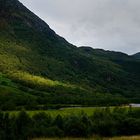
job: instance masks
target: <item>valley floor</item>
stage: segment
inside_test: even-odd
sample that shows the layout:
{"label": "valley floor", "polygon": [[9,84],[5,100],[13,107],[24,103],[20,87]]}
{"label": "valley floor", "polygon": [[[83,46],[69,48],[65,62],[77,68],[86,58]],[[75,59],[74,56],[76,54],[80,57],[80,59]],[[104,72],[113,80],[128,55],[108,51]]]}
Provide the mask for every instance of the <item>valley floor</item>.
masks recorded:
{"label": "valley floor", "polygon": [[124,137],[120,137],[106,138],[97,138],[99,137],[95,138],[86,138],[88,139],[84,138],[65,138],[59,139],[61,138],[37,138],[32,140],[140,140],[140,136],[122,136]]}
{"label": "valley floor", "polygon": [[[43,112],[52,116],[55,117],[58,115],[64,116],[68,116],[72,114],[78,115],[82,113],[83,112],[87,114],[89,116],[93,115],[94,111],[101,109],[104,109],[104,107],[73,107],[69,108],[64,108],[58,109],[46,110],[42,110],[26,111],[30,116],[36,115],[35,114]],[[9,115],[16,115],[21,111],[7,111],[6,112],[11,114]],[[140,107],[133,107],[130,109],[136,110],[138,110],[139,112],[140,108]],[[128,107],[130,106],[122,106],[124,107],[120,107],[125,109],[127,110],[131,108]],[[111,110],[115,109],[115,107],[109,107]]]}

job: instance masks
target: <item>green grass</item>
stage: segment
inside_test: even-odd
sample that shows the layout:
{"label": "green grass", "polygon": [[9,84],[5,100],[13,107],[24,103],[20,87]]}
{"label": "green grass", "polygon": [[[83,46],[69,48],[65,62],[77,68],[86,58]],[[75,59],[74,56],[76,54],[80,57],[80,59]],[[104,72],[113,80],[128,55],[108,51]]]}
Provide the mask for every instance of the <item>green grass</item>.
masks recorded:
{"label": "green grass", "polygon": [[[37,111],[39,110],[33,111],[27,111],[27,113],[31,116],[32,116],[37,113],[41,112],[45,112],[46,114],[50,114],[50,115],[55,117],[56,116],[60,114],[63,116],[67,116],[73,114],[79,114],[83,112],[84,112],[88,115],[92,115],[96,108],[92,107],[84,107],[86,108],[83,107],[81,108],[67,108],[56,110],[43,110]],[[10,115],[16,115],[20,112],[18,111],[10,111],[10,113],[9,111]]]}
{"label": "green grass", "polygon": [[[78,115],[84,112],[85,113],[89,116],[91,116],[94,112],[96,109],[104,109],[100,107],[83,107],[79,108],[81,107],[77,108],[77,107],[75,108],[67,108],[55,110],[41,110],[37,111],[39,110],[33,111],[27,111],[27,113],[31,116],[32,116],[37,113],[42,112],[47,113],[45,114],[49,114],[54,117],[58,115],[67,116],[73,114]],[[18,111],[10,111],[10,113],[9,111],[10,115],[16,115],[20,112]],[[140,110],[140,108],[131,108],[133,109]],[[110,107],[112,109],[116,107]],[[129,108],[127,107],[123,107],[127,109]]]}
{"label": "green grass", "polygon": [[29,82],[26,84],[32,84],[34,86],[38,86],[43,87],[47,86],[51,87],[58,86],[69,87],[73,88],[74,86],[62,83],[58,81],[54,81],[47,78],[44,78],[39,76],[35,76],[26,72],[19,71],[15,71],[17,72],[15,73],[10,74],[12,73],[9,74],[12,75],[13,78],[19,80],[19,81],[23,81],[27,82],[25,81]]}

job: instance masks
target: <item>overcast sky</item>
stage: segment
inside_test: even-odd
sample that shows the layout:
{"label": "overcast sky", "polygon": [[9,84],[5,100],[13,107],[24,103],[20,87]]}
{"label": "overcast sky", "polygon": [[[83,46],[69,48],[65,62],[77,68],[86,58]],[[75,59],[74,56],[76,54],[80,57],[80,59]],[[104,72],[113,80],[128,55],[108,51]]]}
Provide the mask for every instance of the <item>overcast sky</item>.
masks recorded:
{"label": "overcast sky", "polygon": [[58,34],[62,36],[75,45],[80,46],[90,46],[94,48],[102,48],[108,50],[112,50],[125,52],[129,54],[134,54],[132,53],[140,52],[140,0],[20,0],[23,4],[49,24],[50,27]]}

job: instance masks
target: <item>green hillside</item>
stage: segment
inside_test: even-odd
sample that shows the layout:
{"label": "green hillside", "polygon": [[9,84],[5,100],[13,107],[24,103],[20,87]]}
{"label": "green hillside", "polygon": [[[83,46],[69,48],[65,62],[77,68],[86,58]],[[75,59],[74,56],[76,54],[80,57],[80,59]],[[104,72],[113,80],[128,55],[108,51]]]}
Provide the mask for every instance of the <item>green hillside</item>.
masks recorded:
{"label": "green hillside", "polygon": [[[0,0],[0,72],[1,70],[0,85],[0,97],[1,108],[5,110],[7,104],[13,104],[13,108],[16,106],[20,107],[25,106],[30,107],[29,103],[35,107],[38,107],[50,104],[65,104],[100,105],[105,105],[110,104],[114,105],[122,103],[135,102],[140,102],[140,61],[131,56],[121,53],[94,49],[87,47],[82,47],[78,48],[68,42],[63,38],[58,35],[42,20],[16,0]],[[25,103],[28,97],[29,102]]]}

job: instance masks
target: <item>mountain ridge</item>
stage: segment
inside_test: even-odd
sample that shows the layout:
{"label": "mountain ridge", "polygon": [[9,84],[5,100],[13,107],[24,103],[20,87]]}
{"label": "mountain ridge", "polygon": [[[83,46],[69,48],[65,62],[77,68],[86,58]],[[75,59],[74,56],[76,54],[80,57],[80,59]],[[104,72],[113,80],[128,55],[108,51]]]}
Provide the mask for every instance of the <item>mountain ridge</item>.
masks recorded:
{"label": "mountain ridge", "polygon": [[137,59],[140,59],[140,52],[137,53],[131,56]]}

